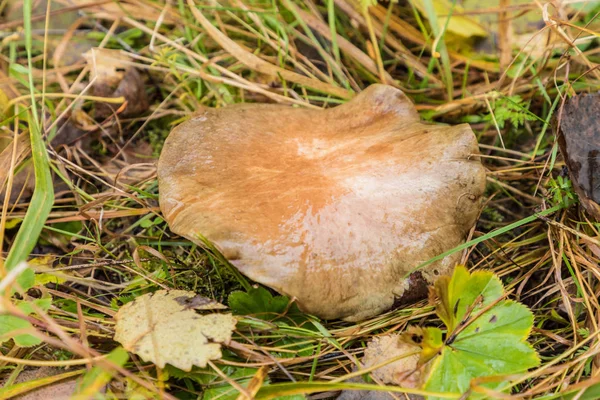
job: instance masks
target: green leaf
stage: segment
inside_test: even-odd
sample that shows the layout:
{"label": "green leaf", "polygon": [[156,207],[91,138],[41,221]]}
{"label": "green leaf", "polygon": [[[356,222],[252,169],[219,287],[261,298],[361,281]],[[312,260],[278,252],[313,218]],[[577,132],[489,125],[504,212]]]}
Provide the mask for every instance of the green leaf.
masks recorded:
{"label": "green leaf", "polygon": [[47,298],[36,299],[28,301],[17,301],[16,304],[19,309],[25,314],[29,315],[34,313],[36,308],[40,309],[45,312],[49,310],[49,309],[52,304],[52,298],[46,297]]}
{"label": "green leaf", "polygon": [[16,334],[17,331],[28,329],[33,329],[31,323],[24,319],[10,315],[0,315],[0,343],[13,339],[16,345],[23,347],[29,347],[37,345],[41,343],[40,339],[34,336],[27,334]]}
{"label": "green leaf", "polygon": [[[170,376],[180,379],[191,379],[206,386],[201,400],[209,400],[213,399],[226,400],[236,400],[239,396],[239,392],[232,386],[217,375],[213,373],[202,373],[202,370],[190,373],[178,370],[167,364],[167,370]],[[256,368],[224,366],[222,371],[230,378],[234,380],[243,387],[247,387],[252,378],[259,369]],[[281,400],[303,400],[305,397],[301,395],[293,395],[291,396],[280,396],[275,398]],[[268,377],[266,377],[262,387],[269,386],[270,382]]]}
{"label": "green leaf", "polygon": [[437,354],[443,346],[442,331],[438,328],[429,327],[422,330],[423,332],[422,348],[423,348],[421,359],[422,362],[427,362]]}
{"label": "green leaf", "polygon": [[283,314],[286,310],[289,303],[289,298],[282,296],[277,296],[273,297],[269,291],[262,287],[252,288],[247,292],[237,291],[231,293],[228,299],[229,306],[235,315],[252,315],[258,318],[265,319],[271,319],[275,316],[271,314]]}
{"label": "green leaf", "polygon": [[[465,393],[469,388],[470,382],[472,377],[468,370],[462,365],[457,354],[449,347],[444,347],[440,356],[435,358],[431,366],[431,371],[424,389],[429,391],[433,391],[445,393]],[[428,400],[437,399],[439,397],[428,396]]]}
{"label": "green leaf", "polygon": [[[496,99],[493,107],[494,109],[494,116],[499,128],[503,129],[507,120],[515,127],[522,125],[527,121],[539,119],[536,115],[529,111],[523,99],[517,95],[511,96],[503,96]],[[489,121],[493,121],[493,119],[490,115],[487,119]]]}
{"label": "green leaf", "polygon": [[[29,347],[37,345],[41,343],[41,341],[38,337],[28,334],[19,333],[17,332],[29,329],[34,329],[30,322],[25,319],[16,316],[4,314],[6,315],[0,315],[0,344],[11,339],[13,339],[16,345],[23,347]],[[29,301],[20,301],[15,304],[24,314],[29,315],[34,313],[34,305],[41,310],[46,311],[50,308],[52,300],[51,298],[45,298]]]}
{"label": "green leaf", "polygon": [[[536,366],[540,363],[537,353],[526,341],[533,325],[533,315],[529,309],[520,303],[510,300],[500,300],[504,294],[504,289],[498,277],[490,271],[477,271],[471,274],[464,266],[458,266],[451,278],[445,277],[440,278],[435,286],[439,302],[436,306],[436,311],[448,329],[448,333],[440,351],[433,358],[424,388],[427,391],[462,395],[468,391],[473,378],[519,373]],[[505,387],[505,382],[494,382],[483,385],[488,388],[497,390],[501,387]],[[423,340],[423,360],[426,352],[431,353],[436,346],[430,346]],[[481,398],[474,393],[467,398]],[[428,399],[437,399],[441,397],[429,396]],[[434,336],[431,331],[428,336]]]}
{"label": "green leaf", "polygon": [[151,217],[151,215],[148,215],[139,221],[140,227],[147,229],[154,225],[153,221],[148,217]]}
{"label": "green leaf", "polygon": [[[435,288],[439,295],[440,302],[436,307],[436,311],[450,332],[454,330],[460,321],[462,321],[468,309],[471,308],[471,314],[475,314],[480,309],[492,303],[503,295],[504,290],[501,282],[492,272],[486,271],[477,271],[471,275],[464,266],[458,266],[455,270],[452,278],[442,277],[436,282]],[[474,304],[479,298],[481,301],[473,307]]]}
{"label": "green leaf", "polygon": [[[234,387],[227,383],[223,383],[219,376],[214,375],[211,379],[210,386],[204,391],[202,399],[207,400],[218,398],[222,400],[234,400],[238,397],[239,393]],[[246,387],[258,369],[254,368],[244,368],[246,367],[239,368],[229,367],[223,371],[228,377],[234,380],[243,387]],[[211,375],[204,375],[208,377]]]}

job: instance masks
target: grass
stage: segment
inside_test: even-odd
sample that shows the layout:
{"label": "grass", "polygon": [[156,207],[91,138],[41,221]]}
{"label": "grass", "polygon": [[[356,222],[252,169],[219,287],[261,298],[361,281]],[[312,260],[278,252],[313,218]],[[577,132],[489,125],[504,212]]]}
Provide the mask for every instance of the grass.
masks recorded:
{"label": "grass", "polygon": [[[22,299],[52,298],[52,306],[29,316],[31,327],[26,330],[42,340],[37,346],[20,348],[12,339],[0,343],[0,378],[10,383],[0,390],[0,399],[55,381],[49,375],[21,384],[18,377],[30,368],[52,367],[67,375],[84,374],[82,394],[106,385],[113,396],[131,397],[133,393],[155,398],[237,398],[236,384],[246,384],[265,365],[269,374],[256,394],[258,398],[316,392],[332,395],[360,384],[347,382],[368,340],[377,335],[403,330],[409,324],[439,325],[429,305],[423,300],[359,323],[279,316],[267,319],[244,315],[223,357],[208,368],[183,372],[170,367],[161,370],[133,356],[124,362],[113,339],[115,313],[120,305],[160,288],[185,288],[225,303],[231,293],[249,284],[222,264],[220,257],[172,234],[159,214],[154,161],[170,128],[184,120],[195,110],[244,102],[276,102],[297,107],[323,108],[338,105],[371,83],[386,82],[402,89],[416,104],[423,118],[437,123],[470,123],[476,134],[489,180],[482,214],[470,240],[458,249],[469,268],[489,268],[501,277],[514,298],[530,307],[536,318],[531,340],[543,359],[541,367],[511,379],[513,398],[597,398],[599,347],[600,224],[583,213],[562,170],[564,166],[551,127],[567,96],[599,90],[597,7],[571,8],[561,15],[550,6],[546,17],[536,3],[483,9],[483,15],[506,14],[517,27],[529,18],[545,24],[536,35],[552,34],[548,40],[529,47],[501,43],[513,49],[510,65],[501,67],[495,43],[487,54],[475,51],[475,41],[454,38],[448,24],[430,27],[436,0],[422,1],[427,11],[422,15],[416,2],[380,3],[365,10],[357,0],[236,0],[207,2],[146,0],[52,2],[48,13],[44,1],[24,0],[25,22],[10,9],[21,2],[1,2],[7,14],[3,22],[1,89],[7,99],[0,134],[0,191],[4,191],[0,221],[0,277],[8,288],[9,271],[27,258],[38,273],[18,282],[29,290],[16,295]],[[125,51],[141,77],[150,108],[129,116],[121,110],[93,119],[103,94],[90,89],[99,78],[84,60],[75,56],[73,64],[61,63],[87,46]],[[465,12],[450,8],[451,15],[477,17],[467,6]],[[2,299],[4,310],[13,302],[6,291]],[[82,365],[87,369],[77,373],[68,370]],[[486,24],[492,34],[498,24]]]}

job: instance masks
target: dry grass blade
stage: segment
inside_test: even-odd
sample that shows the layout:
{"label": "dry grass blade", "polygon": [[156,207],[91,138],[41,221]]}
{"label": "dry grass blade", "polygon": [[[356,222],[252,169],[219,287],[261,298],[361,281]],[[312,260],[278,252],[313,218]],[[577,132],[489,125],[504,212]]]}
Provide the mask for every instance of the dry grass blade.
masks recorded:
{"label": "dry grass blade", "polygon": [[212,38],[227,51],[233,56],[245,65],[255,71],[275,77],[280,77],[285,80],[299,84],[318,91],[325,94],[329,94],[344,99],[348,99],[352,97],[353,92],[318,81],[273,65],[263,60],[259,57],[245,50],[229,38],[222,32],[212,25],[210,22],[196,7],[193,0],[186,0],[194,16]]}

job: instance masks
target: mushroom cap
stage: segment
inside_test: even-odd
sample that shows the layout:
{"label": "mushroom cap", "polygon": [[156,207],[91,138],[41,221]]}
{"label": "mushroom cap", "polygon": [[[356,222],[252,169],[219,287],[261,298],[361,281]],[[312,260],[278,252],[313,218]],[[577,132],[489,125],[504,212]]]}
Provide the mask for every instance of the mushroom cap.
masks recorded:
{"label": "mushroom cap", "polygon": [[[166,141],[158,165],[158,172],[161,209],[172,231],[199,244],[199,234],[210,241],[245,275],[286,295],[295,297],[301,310],[325,318],[363,319],[387,310],[410,289],[407,275],[412,269],[461,243],[475,222],[485,184],[485,171],[478,158],[477,141],[469,125],[447,126],[422,124],[412,104],[400,90],[384,85],[372,85],[346,104],[331,109],[315,110],[263,104],[243,104],[217,109],[205,109],[174,129]],[[458,259],[456,253],[418,271],[426,281],[449,271]]]}

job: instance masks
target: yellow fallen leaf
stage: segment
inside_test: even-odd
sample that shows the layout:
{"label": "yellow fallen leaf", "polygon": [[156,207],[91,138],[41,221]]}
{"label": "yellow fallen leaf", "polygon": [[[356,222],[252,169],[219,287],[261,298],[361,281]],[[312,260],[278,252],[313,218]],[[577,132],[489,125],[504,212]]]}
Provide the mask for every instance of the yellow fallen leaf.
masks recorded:
{"label": "yellow fallen leaf", "polygon": [[36,272],[35,279],[35,285],[44,285],[48,283],[61,284],[67,281],[64,275],[70,275],[64,272],[60,273],[56,273],[52,271],[52,265],[57,256],[51,255],[45,255],[45,256],[33,258],[29,262],[30,267]]}
{"label": "yellow fallen leaf", "polygon": [[121,308],[116,316],[115,340],[122,344],[125,349],[140,356],[145,361],[150,361],[162,368],[168,363],[184,371],[190,371],[193,365],[205,367],[208,361],[221,358],[221,344],[229,341],[237,320],[230,314],[215,313],[202,315],[193,310],[198,303],[196,293],[179,290],[161,290],[154,293],[141,296]]}
{"label": "yellow fallen leaf", "polygon": [[8,219],[5,225],[5,229],[12,229],[18,226],[22,221],[22,219],[15,218],[15,219]]}
{"label": "yellow fallen leaf", "polygon": [[[484,28],[474,20],[464,16],[453,14],[459,14],[464,13],[465,10],[459,5],[453,5],[449,0],[411,0],[414,5],[423,15],[427,15],[425,5],[425,1],[430,1],[433,3],[433,7],[437,16],[437,20],[440,30],[446,28],[446,32],[465,38],[476,37],[486,37],[488,34]],[[450,17],[448,22],[448,16]]]}

